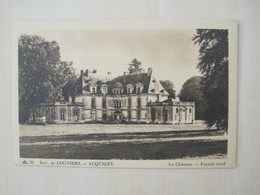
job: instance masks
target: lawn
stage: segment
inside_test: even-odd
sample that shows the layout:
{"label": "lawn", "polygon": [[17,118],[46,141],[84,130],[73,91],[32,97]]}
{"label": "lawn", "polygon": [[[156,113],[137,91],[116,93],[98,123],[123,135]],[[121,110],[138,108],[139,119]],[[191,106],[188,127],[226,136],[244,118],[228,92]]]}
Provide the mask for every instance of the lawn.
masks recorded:
{"label": "lawn", "polygon": [[58,159],[121,159],[130,160],[143,159],[147,160],[158,159],[171,159],[190,158],[194,159],[203,157],[204,158],[225,158],[227,154],[227,140],[224,135],[224,131],[214,130],[173,130],[167,129],[167,131],[160,130],[150,131],[125,131],[120,133],[119,131],[104,133],[104,130],[96,131],[86,129],[85,127],[84,133],[78,132],[76,134],[70,133],[74,130],[69,131],[65,134],[57,133],[50,135],[50,131],[43,136],[43,129],[41,133],[34,132],[33,136],[29,136],[25,133],[28,136],[20,136],[20,156],[23,158],[35,158]]}

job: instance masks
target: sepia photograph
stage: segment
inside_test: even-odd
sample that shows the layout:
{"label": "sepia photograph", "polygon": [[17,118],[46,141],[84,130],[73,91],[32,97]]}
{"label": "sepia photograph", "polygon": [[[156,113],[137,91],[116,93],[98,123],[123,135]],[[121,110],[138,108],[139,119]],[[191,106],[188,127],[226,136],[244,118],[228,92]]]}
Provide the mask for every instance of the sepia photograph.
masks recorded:
{"label": "sepia photograph", "polygon": [[120,22],[110,21],[74,22],[39,22],[35,25],[24,23],[15,23],[13,41],[14,49],[13,54],[17,83],[16,110],[17,115],[14,128],[15,159],[18,164],[29,165],[98,167],[167,168],[221,168],[236,167],[236,104],[237,100],[236,81],[237,68],[236,59],[236,22],[192,22],[154,21]]}

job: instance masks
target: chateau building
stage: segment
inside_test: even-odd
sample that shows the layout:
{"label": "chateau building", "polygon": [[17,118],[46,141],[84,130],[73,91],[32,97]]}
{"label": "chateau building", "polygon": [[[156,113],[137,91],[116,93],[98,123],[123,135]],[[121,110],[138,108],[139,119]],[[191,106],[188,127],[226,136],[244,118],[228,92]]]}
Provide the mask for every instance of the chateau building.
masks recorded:
{"label": "chateau building", "polygon": [[153,71],[150,67],[146,73],[143,69],[138,69],[132,72],[115,78],[111,80],[101,79],[97,77],[88,70],[82,71],[77,82],[76,95],[72,97],[69,97],[69,101],[56,102],[55,104],[42,104],[38,111],[40,116],[42,116],[46,122],[55,123],[85,123],[92,122],[115,123],[167,123],[172,124],[193,123],[195,119],[195,106],[194,102],[181,102],[174,99],[168,98],[169,94],[163,87],[159,81],[153,75]]}

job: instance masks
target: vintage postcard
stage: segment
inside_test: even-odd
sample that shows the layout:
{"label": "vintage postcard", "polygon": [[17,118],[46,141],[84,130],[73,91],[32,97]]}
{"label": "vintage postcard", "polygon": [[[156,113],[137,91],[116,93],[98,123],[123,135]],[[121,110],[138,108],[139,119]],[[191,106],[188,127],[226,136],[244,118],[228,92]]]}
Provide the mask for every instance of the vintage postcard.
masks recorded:
{"label": "vintage postcard", "polygon": [[84,167],[139,168],[231,168],[236,166],[237,99],[237,23],[232,21],[191,21],[153,20],[94,20],[90,21],[39,21],[13,22],[13,104],[14,158],[16,163],[22,165]]}

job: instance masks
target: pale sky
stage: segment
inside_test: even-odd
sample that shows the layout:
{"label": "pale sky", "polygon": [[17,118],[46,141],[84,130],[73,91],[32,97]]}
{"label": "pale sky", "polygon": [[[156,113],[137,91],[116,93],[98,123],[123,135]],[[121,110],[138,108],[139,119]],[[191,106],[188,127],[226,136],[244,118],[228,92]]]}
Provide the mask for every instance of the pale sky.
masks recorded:
{"label": "pale sky", "polygon": [[86,30],[63,30],[43,31],[37,32],[37,35],[43,36],[47,41],[57,41],[60,47],[61,59],[64,61],[73,61],[73,65],[79,75],[80,69],[97,69],[97,74],[104,74],[108,72],[112,72],[112,76],[116,77],[123,74],[128,68],[128,64],[135,58],[142,62],[142,66],[146,72],[149,67],[152,67],[156,78],[160,80],[171,80],[175,86],[177,94],[186,80],[193,76],[201,75],[196,67],[197,65],[198,49],[197,45],[193,45],[192,38],[196,30],[162,30],[150,30],[146,29],[142,30],[134,29],[90,29]]}

